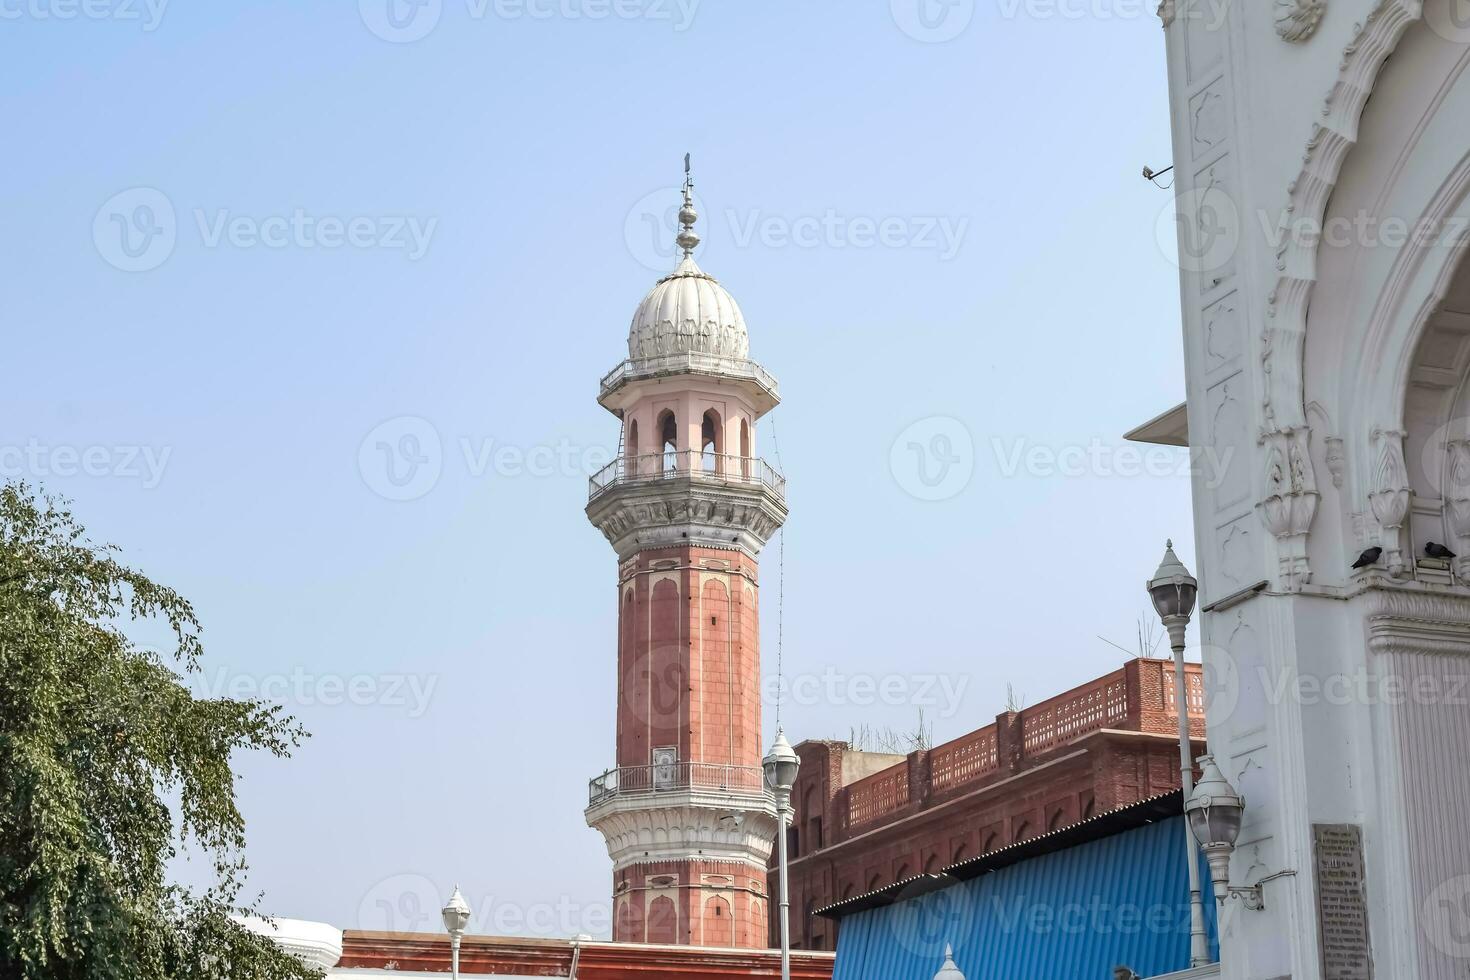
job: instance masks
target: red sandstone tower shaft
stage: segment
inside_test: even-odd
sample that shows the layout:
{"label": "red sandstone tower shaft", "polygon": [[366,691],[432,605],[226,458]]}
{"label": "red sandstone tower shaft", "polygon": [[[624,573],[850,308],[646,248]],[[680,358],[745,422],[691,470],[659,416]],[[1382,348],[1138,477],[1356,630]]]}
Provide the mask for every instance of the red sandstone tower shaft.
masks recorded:
{"label": "red sandstone tower shaft", "polygon": [[765,869],[776,831],[775,809],[762,781],[757,555],[786,517],[783,477],[755,455],[755,422],[778,402],[775,379],[748,357],[748,336],[739,308],[729,293],[695,264],[691,185],[686,182],[678,242],[684,255],[673,272],[658,282],[636,311],[628,336],[629,358],[603,378],[598,401],[623,423],[621,457],[592,478],[587,514],[617,551],[619,616],[616,767],[591,782],[587,821],[604,835],[614,866],[614,938],[619,941],[746,947],[765,947],[769,900]]}

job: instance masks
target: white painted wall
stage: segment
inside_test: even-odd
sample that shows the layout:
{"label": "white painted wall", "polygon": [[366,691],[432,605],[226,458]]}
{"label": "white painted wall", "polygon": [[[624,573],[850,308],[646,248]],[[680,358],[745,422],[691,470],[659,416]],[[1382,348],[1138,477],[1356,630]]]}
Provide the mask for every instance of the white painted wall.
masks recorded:
{"label": "white painted wall", "polygon": [[[1210,690],[1209,739],[1216,758],[1247,799],[1247,819],[1231,872],[1238,885],[1288,871],[1265,885],[1266,912],[1251,912],[1232,900],[1222,912],[1222,977],[1307,980],[1321,976],[1311,825],[1350,822],[1363,827],[1374,976],[1393,979],[1462,977],[1470,967],[1470,907],[1470,709],[1443,689],[1470,670],[1470,589],[1414,559],[1429,539],[1470,551],[1444,501],[1448,447],[1439,431],[1464,411],[1464,379],[1470,372],[1470,319],[1454,316],[1457,252],[1354,227],[1355,219],[1470,219],[1470,81],[1470,23],[1445,0],[1331,0],[1314,31],[1309,0],[1165,0],[1181,245],[1181,293],[1191,444],[1229,462],[1222,477],[1202,467],[1193,489],[1202,606],[1266,579],[1266,591],[1227,610],[1197,616]],[[1438,681],[1441,695],[1386,704],[1383,684]],[[1347,567],[1370,544],[1386,549],[1380,566],[1355,574]],[[1322,243],[1312,233],[1322,220],[1347,222],[1346,239]],[[1346,684],[1340,695],[1316,692],[1324,684]]]}

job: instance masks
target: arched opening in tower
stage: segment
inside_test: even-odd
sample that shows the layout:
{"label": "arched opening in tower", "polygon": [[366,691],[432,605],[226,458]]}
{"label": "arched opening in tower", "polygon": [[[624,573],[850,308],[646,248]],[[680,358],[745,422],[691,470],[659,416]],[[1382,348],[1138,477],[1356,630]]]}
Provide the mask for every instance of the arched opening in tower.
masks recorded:
{"label": "arched opening in tower", "polygon": [[717,413],[712,409],[706,411],[703,416],[701,434],[701,467],[706,472],[718,472],[721,468],[721,457],[723,453],[723,438],[722,425]]}
{"label": "arched opening in tower", "polygon": [[678,468],[677,449],[677,438],[678,428],[674,413],[670,410],[666,410],[659,415],[660,450],[663,456],[662,467],[664,472],[672,472]]}

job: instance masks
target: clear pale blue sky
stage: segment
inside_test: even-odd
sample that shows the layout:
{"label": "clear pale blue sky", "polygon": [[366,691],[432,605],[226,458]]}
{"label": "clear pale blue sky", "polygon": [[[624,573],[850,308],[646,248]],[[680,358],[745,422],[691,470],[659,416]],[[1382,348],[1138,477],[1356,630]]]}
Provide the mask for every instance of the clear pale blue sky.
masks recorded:
{"label": "clear pale blue sky", "polygon": [[[0,107],[5,153],[0,465],[70,496],[94,535],[193,600],[205,625],[208,682],[274,690],[315,734],[292,761],[241,759],[254,887],[276,913],[351,925],[438,928],[432,904],[458,880],[487,932],[604,932],[610,866],[598,835],[583,824],[587,780],[613,757],[614,557],[583,515],[587,462],[616,445],[616,422],[593,402],[598,378],[622,357],[629,315],[661,269],[643,212],[672,204],[683,152],[693,152],[706,240],[699,259],[742,303],[755,357],[779,377],[785,402],[773,415],[790,490],[784,634],[788,674],[818,679],[817,695],[783,709],[792,738],[845,736],[853,725],[913,727],[921,703],[939,741],[990,722],[1011,683],[1031,703],[1115,667],[1124,657],[1095,635],[1131,644],[1146,579],[1170,534],[1192,562],[1187,478],[1012,471],[1009,453],[1094,445],[1106,460],[1123,432],[1183,398],[1176,272],[1155,231],[1170,197],[1138,176],[1170,162],[1161,30],[1144,3],[1098,0],[1070,6],[958,0],[958,36],[931,44],[905,4],[703,0],[687,25],[674,1],[622,0],[642,17],[594,17],[596,0],[478,11],[477,0],[429,0],[434,29],[410,44],[385,41],[382,1],[170,3],[151,31],[143,4],[64,20],[65,0],[8,0],[0,26]],[[374,428],[402,416],[423,419],[440,439],[439,478],[416,500],[385,500]],[[258,243],[298,211],[312,220],[365,218],[372,243],[404,216],[430,228],[427,250],[333,244],[329,229]],[[909,441],[945,452],[973,472],[942,500],[916,499]],[[129,272],[120,234],[163,225],[159,194],[173,212],[174,242],[153,269]],[[764,665],[775,671],[777,564],[774,545],[764,560]],[[567,447],[571,462],[483,464],[482,451]],[[940,220],[965,231],[953,256],[924,227]],[[863,687],[892,675],[903,689],[893,705]],[[406,449],[416,423],[390,422],[384,442]],[[853,244],[882,219],[893,219],[887,244]],[[963,696],[933,704],[932,676]],[[345,704],[333,683],[360,685]]]}

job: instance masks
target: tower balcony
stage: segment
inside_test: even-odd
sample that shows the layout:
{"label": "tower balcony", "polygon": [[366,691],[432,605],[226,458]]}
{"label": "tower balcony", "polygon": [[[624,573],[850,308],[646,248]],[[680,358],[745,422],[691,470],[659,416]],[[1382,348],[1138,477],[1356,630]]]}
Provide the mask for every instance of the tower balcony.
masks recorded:
{"label": "tower balcony", "polygon": [[652,484],[685,481],[721,486],[746,486],[767,490],[780,500],[785,500],[786,479],[764,459],[689,450],[621,457],[606,466],[589,478],[589,504],[614,487],[638,484]]}
{"label": "tower balcony", "polygon": [[624,767],[610,770],[590,781],[586,821],[603,835],[615,869],[648,862],[722,861],[743,863],[763,875],[771,853],[778,826],[774,796],[766,789],[761,768],[702,763],[672,763],[659,765]]}
{"label": "tower balcony", "polygon": [[618,797],[638,797],[667,792],[682,792],[688,790],[704,793],[749,797],[763,801],[768,795],[762,768],[703,763],[672,763],[657,765],[622,767],[609,770],[589,781],[589,807]]}
{"label": "tower balcony", "polygon": [[759,458],[681,450],[619,458],[590,478],[587,514],[624,561],[640,551],[684,546],[740,550],[755,558],[786,518],[785,479],[776,469]]}
{"label": "tower balcony", "polygon": [[638,398],[640,390],[678,376],[697,375],[735,386],[744,392],[760,416],[780,403],[777,379],[759,364],[751,359],[687,350],[625,360],[601,378],[598,402],[613,413],[621,415],[622,410]]}

